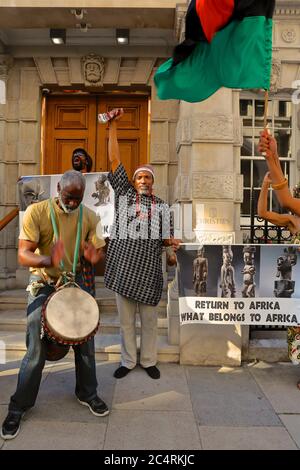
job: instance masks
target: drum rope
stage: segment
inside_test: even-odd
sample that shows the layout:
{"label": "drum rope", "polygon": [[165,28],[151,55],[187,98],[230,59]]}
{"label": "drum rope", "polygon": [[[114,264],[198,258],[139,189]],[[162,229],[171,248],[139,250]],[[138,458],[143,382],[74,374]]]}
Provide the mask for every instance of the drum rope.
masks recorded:
{"label": "drum rope", "polygon": [[[79,220],[77,226],[77,230],[75,246],[73,262],[72,273],[75,279],[77,263],[78,263],[80,245],[82,229],[82,225],[83,211],[82,204],[80,204],[79,209]],[[59,239],[59,234],[55,218],[55,215],[53,205],[51,199],[49,199],[50,213],[51,220],[54,233],[55,240],[58,241]],[[65,273],[65,269],[64,264],[62,259],[60,262],[60,267],[63,272],[63,277],[65,278],[64,282],[68,281],[67,273]]]}

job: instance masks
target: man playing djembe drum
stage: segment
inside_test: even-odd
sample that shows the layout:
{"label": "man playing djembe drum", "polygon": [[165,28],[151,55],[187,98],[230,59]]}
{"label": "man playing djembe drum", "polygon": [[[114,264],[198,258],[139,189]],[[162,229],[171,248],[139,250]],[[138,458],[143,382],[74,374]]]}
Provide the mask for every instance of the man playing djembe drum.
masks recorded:
{"label": "man playing djembe drum", "polygon": [[[12,439],[18,434],[23,413],[35,404],[47,355],[47,349],[49,342],[45,337],[41,339],[41,323],[42,309],[50,295],[56,291],[55,285],[63,272],[76,272],[75,281],[85,290],[80,264],[76,262],[80,255],[93,264],[97,263],[103,255],[102,248],[105,244],[101,232],[99,220],[95,213],[86,207],[81,205],[85,188],[85,179],[82,174],[76,171],[68,171],[62,177],[58,185],[58,197],[37,203],[29,206],[24,215],[22,229],[19,238],[18,258],[21,265],[29,267],[31,274],[30,278],[27,313],[27,333],[26,337],[27,351],[20,368],[17,387],[16,391],[10,400],[8,414],[2,426],[1,435],[2,439]],[[97,384],[95,362],[94,337],[83,343],[73,346],[75,356],[76,382],[75,394],[81,404],[87,406],[95,416],[104,416],[109,413],[107,406],[97,395]],[[55,231],[57,240],[54,242]],[[65,312],[61,311],[62,319]],[[77,250],[78,257],[74,256]]]}

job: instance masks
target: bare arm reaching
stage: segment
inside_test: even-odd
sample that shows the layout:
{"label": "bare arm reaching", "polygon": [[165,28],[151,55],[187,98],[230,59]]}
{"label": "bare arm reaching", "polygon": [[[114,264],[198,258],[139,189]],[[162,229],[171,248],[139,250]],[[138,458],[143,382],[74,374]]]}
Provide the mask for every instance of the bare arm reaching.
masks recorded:
{"label": "bare arm reaching", "polygon": [[268,211],[267,206],[268,190],[271,183],[270,174],[268,171],[265,176],[263,182],[258,201],[258,213],[259,217],[261,217],[278,226],[283,226],[288,228],[292,234],[297,233],[300,229],[300,219],[294,215],[288,214],[280,214],[276,212],[272,211]]}
{"label": "bare arm reaching", "polygon": [[288,182],[285,177],[282,171],[280,164],[277,148],[277,144],[275,138],[269,134],[267,130],[264,130],[261,134],[259,145],[259,151],[265,154],[266,163],[267,163],[273,188],[276,192],[276,196],[281,206],[288,209],[295,214],[300,215],[300,199],[293,198],[288,186]]}

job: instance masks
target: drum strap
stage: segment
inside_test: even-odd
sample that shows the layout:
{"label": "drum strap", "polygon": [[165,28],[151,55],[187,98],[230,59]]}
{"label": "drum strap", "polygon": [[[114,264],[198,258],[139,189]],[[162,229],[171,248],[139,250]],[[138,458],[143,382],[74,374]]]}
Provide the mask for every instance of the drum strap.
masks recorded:
{"label": "drum strap", "polygon": [[[79,255],[80,243],[81,239],[82,227],[83,209],[82,204],[80,204],[79,209],[79,218],[77,226],[77,231],[76,238],[74,255],[73,262],[73,269],[72,271],[75,278],[77,264]],[[51,221],[54,233],[54,235],[56,242],[59,238],[59,235],[57,226],[55,218],[55,214],[53,206],[52,201],[53,200],[49,199],[50,213]],[[60,268],[64,271],[65,271],[63,260],[61,260],[60,264]]]}

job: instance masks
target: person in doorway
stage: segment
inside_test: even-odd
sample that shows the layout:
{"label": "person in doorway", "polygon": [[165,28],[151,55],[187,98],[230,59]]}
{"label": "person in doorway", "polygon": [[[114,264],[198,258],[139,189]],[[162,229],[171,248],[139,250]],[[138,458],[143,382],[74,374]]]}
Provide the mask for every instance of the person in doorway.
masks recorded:
{"label": "person in doorway", "polygon": [[[13,439],[19,432],[22,415],[35,404],[47,355],[47,342],[45,337],[41,339],[41,317],[42,307],[48,298],[55,290],[55,286],[63,271],[68,273],[72,271],[76,271],[75,280],[83,289],[87,291],[82,278],[81,264],[73,260],[75,253],[75,245],[79,246],[81,239],[81,254],[85,259],[93,264],[97,263],[102,256],[102,248],[105,244],[101,232],[101,227],[98,217],[91,210],[84,206],[80,210],[80,205],[83,198],[85,187],[85,179],[81,173],[74,171],[69,171],[63,174],[58,185],[58,197],[49,199],[29,206],[24,215],[22,227],[19,238],[18,260],[21,265],[29,267],[31,274],[30,278],[27,313],[27,351],[20,367],[16,392],[12,395],[9,405],[9,412],[2,425],[1,434],[2,439]],[[87,406],[95,416],[104,416],[109,413],[107,406],[97,395],[97,382],[96,375],[94,342],[93,338],[86,342],[73,347],[75,355],[76,381],[75,394],[80,404]],[[53,218],[51,221],[51,210],[59,231],[59,240],[54,242],[54,235]],[[79,223],[82,228],[77,229]]]}
{"label": "person in doorway", "polygon": [[91,172],[93,164],[92,158],[90,156],[85,149],[81,148],[77,148],[73,151],[72,156],[72,165],[74,170],[79,171],[82,173],[87,173]]}
{"label": "person in doorway", "polygon": [[170,211],[168,206],[159,198],[153,194],[154,171],[151,165],[141,165],[135,170],[131,182],[120,160],[120,152],[117,137],[117,123],[124,113],[123,109],[115,109],[113,118],[109,122],[109,143],[108,150],[111,169],[108,178],[115,192],[115,217],[108,249],[105,276],[105,283],[106,287],[116,292],[116,301],[120,319],[121,341],[121,365],[116,369],[114,376],[119,379],[127,375],[137,365],[137,350],[135,324],[137,306],[139,310],[141,324],[140,364],[152,379],[160,379],[160,372],[157,366],[157,306],[161,298],[163,286],[162,259],[162,250],[164,246],[172,247],[175,252],[178,248],[180,241],[173,238],[170,223]]}

